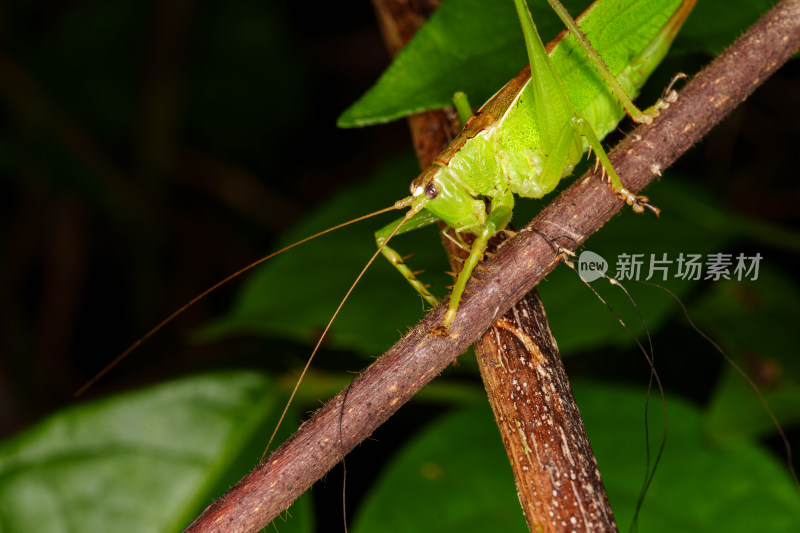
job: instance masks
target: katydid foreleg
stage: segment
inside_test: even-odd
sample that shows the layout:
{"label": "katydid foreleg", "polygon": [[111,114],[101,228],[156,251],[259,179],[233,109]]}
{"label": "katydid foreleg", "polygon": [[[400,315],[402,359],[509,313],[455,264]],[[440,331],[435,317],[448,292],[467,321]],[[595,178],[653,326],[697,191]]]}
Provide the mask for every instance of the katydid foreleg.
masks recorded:
{"label": "katydid foreleg", "polygon": [[[418,293],[430,304],[434,306],[439,304],[440,300],[428,290],[427,286],[420,281],[407,265],[402,256],[393,249],[387,245],[389,237],[402,221],[403,217],[385,226],[375,233],[376,242],[381,251],[382,255],[400,272]],[[400,234],[427,226],[434,223],[438,220],[433,214],[424,210],[417,214],[397,229],[395,235]]]}

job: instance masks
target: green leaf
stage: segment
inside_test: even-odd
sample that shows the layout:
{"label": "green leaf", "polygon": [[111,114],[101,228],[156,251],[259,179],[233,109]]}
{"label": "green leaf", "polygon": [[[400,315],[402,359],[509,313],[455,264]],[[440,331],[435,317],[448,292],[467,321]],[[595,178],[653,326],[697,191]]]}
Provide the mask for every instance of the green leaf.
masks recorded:
{"label": "green leaf", "polygon": [[515,492],[513,479],[501,441],[497,433],[488,404],[482,401],[473,406],[441,418],[415,436],[397,455],[387,467],[360,510],[352,529],[354,533],[371,531],[394,532],[416,532],[527,531]]}
{"label": "green leaf", "polygon": [[[418,532],[527,531],[513,486],[511,470],[487,404],[479,404],[440,419],[414,438],[386,469],[355,521],[353,531]],[[653,532],[696,531],[795,531],[800,524],[800,504],[784,468],[762,449],[748,442],[726,447],[714,445],[705,439],[700,411],[689,403],[669,398],[669,435],[665,454],[639,518],[640,530]],[[644,474],[643,391],[583,383],[574,388],[618,523],[624,528],[630,523]],[[653,436],[661,433],[660,405],[654,405],[651,420],[655,421]]]}
{"label": "green leaf", "polygon": [[[749,441],[727,444],[718,444],[708,440],[701,409],[674,396],[667,396],[668,432],[665,451],[641,511],[638,524],[640,531],[656,532],[693,531],[796,531],[800,524],[800,501],[784,464],[762,448]],[[578,384],[574,389],[598,462],[614,513],[619,525],[625,529],[630,524],[644,475],[645,456],[643,414],[645,393],[641,390]],[[654,450],[663,431],[662,405],[650,398],[650,433]]]}
{"label": "green leaf", "polygon": [[[263,445],[264,426],[273,424],[281,397],[270,381],[256,374],[240,372],[194,377],[82,405],[57,413],[0,446],[0,521],[4,533],[41,531],[122,532],[180,531],[201,510],[251,467],[258,457],[258,448]],[[307,501],[295,510],[297,531],[308,531]]]}
{"label": "green leaf", "polygon": [[[357,102],[342,114],[338,121],[339,127],[354,127],[394,120],[409,114],[450,105],[453,94],[458,91],[466,91],[474,104],[485,101],[516,74],[526,62],[524,43],[517,16],[511,1],[501,0],[447,0],[434,14],[429,21],[397,57],[373,88]],[[550,7],[543,1],[531,5],[538,29],[546,43],[561,30],[560,23]],[[586,6],[586,1],[577,4]]]}

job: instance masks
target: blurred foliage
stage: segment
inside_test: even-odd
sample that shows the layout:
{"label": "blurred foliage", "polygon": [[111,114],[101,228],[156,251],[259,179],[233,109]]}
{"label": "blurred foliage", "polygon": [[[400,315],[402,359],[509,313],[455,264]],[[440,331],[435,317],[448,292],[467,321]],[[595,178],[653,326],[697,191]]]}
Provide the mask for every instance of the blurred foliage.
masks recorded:
{"label": "blurred foliage", "polygon": [[[222,288],[150,340],[88,393],[98,397],[188,373],[208,373],[50,413],[69,404],[74,390],[147,329],[207,287],[258,256],[337,222],[384,207],[403,195],[416,170],[403,123],[362,130],[336,130],[336,116],[377,79],[387,60],[369,8],[343,3],[300,4],[262,0],[175,2],[35,2],[12,0],[0,6],[0,179],[2,206],[0,429],[9,439],[0,445],[0,510],[4,531],[72,529],[130,531],[176,530],[257,460],[275,415],[312,343],[374,247],[373,231],[391,220],[389,214],[320,239],[266,264],[236,288]],[[795,63],[784,68],[647,192],[665,212],[661,218],[619,215],[585,246],[615,264],[621,253],[676,259],[680,253],[762,255],[758,280],[663,282],[684,300],[695,319],[756,381],[787,429],[797,428],[800,371],[794,339],[800,291],[794,271],[798,253],[798,184],[793,154],[798,142],[800,68]],[[670,440],[643,512],[642,529],[653,530],[659,521],[676,529],[709,531],[725,517],[725,530],[753,529],[752,517],[771,516],[774,523],[758,521],[758,530],[796,530],[797,506],[773,427],[754,394],[704,340],[688,327],[679,306],[662,290],[627,282],[653,337],[657,367],[668,390]],[[425,494],[428,509],[465,516],[464,501],[440,502],[456,483],[473,503],[486,490],[483,530],[518,519],[518,505],[487,410],[473,361],[461,356],[462,365],[449,370],[348,458],[348,499],[363,502],[354,513],[354,527],[375,529],[371,515],[422,508],[413,496]],[[539,287],[570,374],[584,383],[575,390],[618,518],[624,528],[644,476],[642,413],[648,369],[630,337],[573,272],[561,267]],[[347,303],[300,394],[296,413],[316,408],[423,315],[423,305],[392,268],[379,260]],[[653,101],[675,70],[694,72],[743,31],[766,3],[702,1],[640,101]],[[447,266],[435,231],[400,236],[395,245],[443,296]],[[340,479],[333,473],[315,489],[315,520],[298,508],[280,531],[341,522]],[[626,298],[612,287],[593,284],[641,338],[641,320]],[[548,200],[519,202],[518,219],[525,223]],[[463,65],[453,69],[465,80],[487,78],[487,68]],[[449,523],[430,516],[410,525],[440,531]],[[489,61],[515,70],[525,59]],[[660,418],[652,416],[652,435],[661,434]],[[452,487],[435,497],[428,484]],[[171,503],[151,513],[153,498]]]}

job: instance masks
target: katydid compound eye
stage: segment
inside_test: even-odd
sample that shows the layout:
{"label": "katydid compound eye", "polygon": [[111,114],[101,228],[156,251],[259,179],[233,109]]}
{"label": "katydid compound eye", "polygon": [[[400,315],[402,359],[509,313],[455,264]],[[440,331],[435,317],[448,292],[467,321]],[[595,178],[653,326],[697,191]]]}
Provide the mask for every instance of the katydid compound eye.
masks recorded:
{"label": "katydid compound eye", "polygon": [[439,194],[439,189],[435,182],[429,182],[425,187],[424,193],[427,198],[431,200],[436,198]]}

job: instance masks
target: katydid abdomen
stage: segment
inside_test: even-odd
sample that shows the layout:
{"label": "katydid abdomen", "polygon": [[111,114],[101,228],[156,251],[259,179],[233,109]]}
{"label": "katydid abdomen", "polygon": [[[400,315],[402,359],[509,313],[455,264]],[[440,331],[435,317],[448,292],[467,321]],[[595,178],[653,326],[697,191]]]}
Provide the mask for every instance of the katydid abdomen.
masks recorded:
{"label": "katydid abdomen", "polygon": [[[539,178],[547,154],[543,146],[539,123],[531,119],[536,109],[535,92],[530,82],[531,69],[527,66],[475,115],[500,113],[493,122],[472,138],[450,159],[448,165],[452,172],[457,173],[466,184],[485,194],[491,191],[491,185],[480,187],[480,179],[476,180],[472,176],[493,175],[503,177],[514,194],[536,199],[552,191],[559,180],[541,184]],[[621,36],[613,34],[613,27],[604,32],[600,18],[592,16],[591,10],[599,6],[594,4],[577,22],[598,49],[615,50],[616,54],[604,54],[605,63],[631,99],[636,97],[647,79],[663,58],[676,33],[691,10],[694,2],[686,2],[674,17],[662,7],[654,8],[655,3],[629,2],[619,10],[630,16],[644,16],[633,11],[649,10],[651,26],[643,27],[639,39],[628,35],[624,45]],[[602,138],[615,129],[626,112],[617,98],[595,72],[586,68],[586,59],[572,35],[568,34],[551,48],[550,57],[575,112],[585,118],[598,137]],[[589,145],[584,139],[579,151],[571,152],[560,177],[568,176]],[[677,0],[668,5],[673,9],[681,2]],[[566,115],[562,119],[568,121],[573,117]],[[509,99],[512,104],[502,109]]]}

